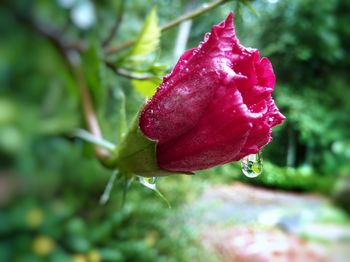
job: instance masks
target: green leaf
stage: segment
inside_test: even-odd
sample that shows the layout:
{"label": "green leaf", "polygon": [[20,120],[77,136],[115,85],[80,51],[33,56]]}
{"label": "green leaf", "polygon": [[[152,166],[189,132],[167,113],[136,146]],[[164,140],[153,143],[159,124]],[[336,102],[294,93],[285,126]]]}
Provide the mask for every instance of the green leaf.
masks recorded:
{"label": "green leaf", "polygon": [[143,96],[147,98],[152,97],[154,94],[157,88],[161,82],[161,79],[157,78],[151,78],[153,79],[141,80],[133,80],[131,81],[136,90]]}
{"label": "green leaf", "polygon": [[142,29],[132,50],[130,54],[133,60],[144,60],[144,57],[156,50],[159,45],[161,33],[160,28],[158,23],[158,19],[157,15],[156,8],[152,8],[152,9],[145,21]]}
{"label": "green leaf", "polygon": [[238,20],[241,20],[242,19],[241,10],[241,1],[236,1],[235,7],[234,11],[235,9],[235,24],[237,24]]}
{"label": "green leaf", "polygon": [[241,0],[242,4],[251,12],[256,16],[259,17],[259,14],[256,9],[255,9],[250,1],[251,0]]}
{"label": "green leaf", "polygon": [[154,74],[161,70],[163,66],[156,63],[159,57],[160,51],[159,46],[161,34],[161,30],[158,24],[158,19],[156,11],[156,8],[153,8],[147,17],[140,32],[134,45],[130,52],[125,55],[119,59],[116,63],[119,68],[124,68],[133,73],[149,73]]}

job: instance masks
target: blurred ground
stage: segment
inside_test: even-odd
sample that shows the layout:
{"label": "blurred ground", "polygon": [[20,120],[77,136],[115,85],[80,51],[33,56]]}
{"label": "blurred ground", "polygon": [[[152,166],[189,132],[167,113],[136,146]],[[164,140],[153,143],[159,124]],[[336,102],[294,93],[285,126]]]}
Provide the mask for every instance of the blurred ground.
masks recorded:
{"label": "blurred ground", "polygon": [[350,243],[350,225],[346,215],[326,198],[316,195],[296,194],[257,188],[239,183],[209,187],[205,190],[198,200],[187,206],[183,212],[186,216],[188,223],[199,231],[204,244],[215,252],[219,257],[221,261],[254,261],[258,262],[269,261],[317,261],[348,262],[350,257],[350,251],[348,247]]}

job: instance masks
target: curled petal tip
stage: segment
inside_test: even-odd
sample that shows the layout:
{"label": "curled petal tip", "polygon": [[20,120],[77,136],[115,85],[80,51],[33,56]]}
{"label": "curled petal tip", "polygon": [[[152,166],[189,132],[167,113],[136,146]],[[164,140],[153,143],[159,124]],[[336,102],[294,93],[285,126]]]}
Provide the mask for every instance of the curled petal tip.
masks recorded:
{"label": "curled petal tip", "polygon": [[227,29],[230,30],[234,30],[234,13],[231,11],[224,21],[223,21],[217,26],[222,26]]}
{"label": "curled petal tip", "polygon": [[235,14],[231,11],[225,20],[226,23],[230,23],[233,24],[234,15]]}

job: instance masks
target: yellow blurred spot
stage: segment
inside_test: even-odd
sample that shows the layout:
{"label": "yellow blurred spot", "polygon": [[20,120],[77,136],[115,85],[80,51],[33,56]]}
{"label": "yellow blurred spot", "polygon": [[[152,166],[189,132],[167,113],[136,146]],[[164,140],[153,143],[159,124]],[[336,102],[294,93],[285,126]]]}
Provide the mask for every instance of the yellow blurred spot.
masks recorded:
{"label": "yellow blurred spot", "polygon": [[77,254],[73,256],[72,261],[73,262],[88,262],[87,258],[82,254]]}
{"label": "yellow blurred spot", "polygon": [[31,228],[36,228],[41,225],[44,219],[44,216],[42,210],[38,208],[33,208],[29,210],[26,215],[26,221],[27,225]]}
{"label": "yellow blurred spot", "polygon": [[90,262],[99,262],[101,261],[101,257],[100,253],[96,250],[92,250],[87,254],[88,260]]}
{"label": "yellow blurred spot", "polygon": [[53,239],[47,236],[39,236],[35,238],[32,243],[32,248],[35,254],[39,255],[40,256],[45,256],[51,253],[55,247],[55,243]]}
{"label": "yellow blurred spot", "polygon": [[159,235],[158,231],[154,230],[150,230],[152,231],[149,231],[144,240],[147,246],[151,247],[154,246],[159,237]]}

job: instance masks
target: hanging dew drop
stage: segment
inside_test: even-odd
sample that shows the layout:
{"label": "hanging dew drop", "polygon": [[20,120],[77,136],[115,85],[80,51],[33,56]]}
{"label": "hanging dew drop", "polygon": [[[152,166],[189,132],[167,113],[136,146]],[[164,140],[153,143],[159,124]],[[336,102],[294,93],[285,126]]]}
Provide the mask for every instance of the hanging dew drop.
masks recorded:
{"label": "hanging dew drop", "polygon": [[156,184],[157,177],[146,177],[144,178],[147,183],[152,184]]}
{"label": "hanging dew drop", "polygon": [[156,183],[157,177],[141,177],[140,175],[139,179],[140,183],[149,188],[153,190],[156,190]]}
{"label": "hanging dew drop", "polygon": [[241,160],[241,165],[243,174],[248,177],[251,178],[252,178],[256,177],[262,173],[263,167],[263,161],[262,157],[261,152],[256,153],[258,154],[252,154],[245,157]]}
{"label": "hanging dew drop", "polygon": [[158,195],[160,197],[166,202],[169,208],[171,207],[169,202],[162,193],[158,190],[156,185],[157,177],[145,177],[139,176],[139,182],[144,186],[156,192]]}

